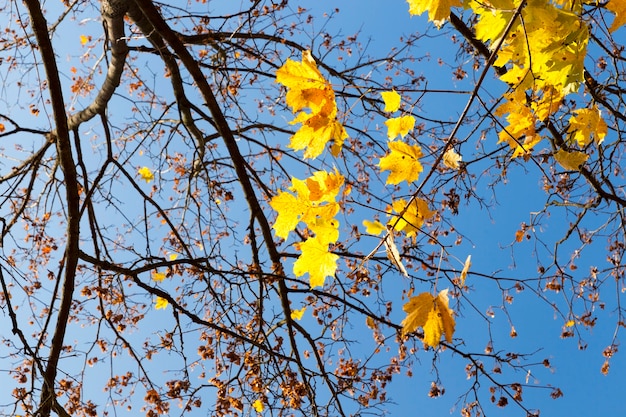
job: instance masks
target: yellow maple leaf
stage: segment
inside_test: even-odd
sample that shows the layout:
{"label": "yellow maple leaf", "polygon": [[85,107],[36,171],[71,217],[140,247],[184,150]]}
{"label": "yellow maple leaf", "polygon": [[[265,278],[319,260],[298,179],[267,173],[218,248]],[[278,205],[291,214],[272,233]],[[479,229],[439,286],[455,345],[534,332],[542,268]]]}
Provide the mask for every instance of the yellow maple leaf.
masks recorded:
{"label": "yellow maple leaf", "polygon": [[319,287],[323,287],[326,277],[334,276],[337,266],[336,264],[339,256],[330,252],[328,248],[328,244],[320,242],[316,237],[311,237],[298,245],[301,253],[297,260],[293,263],[293,271],[297,278],[308,272],[311,288]]}
{"label": "yellow maple leaf", "polygon": [[155,303],[155,309],[166,309],[169,303],[168,303],[167,299],[157,296]]}
{"label": "yellow maple leaf", "polygon": [[315,235],[320,242],[321,243],[325,243],[327,244],[336,242],[339,236],[339,221],[333,218],[333,219],[316,218],[314,222],[306,224]]}
{"label": "yellow maple leaf", "polygon": [[264,408],[264,404],[263,403],[260,399],[256,399],[252,404],[252,406],[255,410],[258,414],[259,413],[263,412]]}
{"label": "yellow maple leaf", "polygon": [[453,312],[449,307],[448,290],[446,289],[439,292],[438,296],[434,296],[429,293],[423,293],[410,299],[402,308],[407,314],[406,318],[402,321],[402,331],[403,335],[413,332],[420,326],[424,332],[424,337],[423,341],[426,346],[437,347],[443,334],[449,344],[451,342],[455,328],[455,321],[453,316]]}
{"label": "yellow maple leaf", "polygon": [[595,105],[589,109],[579,109],[573,111],[574,115],[569,120],[569,124],[568,133],[570,133],[570,140],[575,141],[581,148],[584,147],[593,141],[597,144],[601,144],[608,132],[608,128],[601,115],[601,111]]}
{"label": "yellow maple leaf", "polygon": [[88,43],[91,39],[91,36],[81,35],[80,36],[80,42],[83,46]]}
{"label": "yellow maple leaf", "polygon": [[292,310],[290,315],[292,320],[301,320],[306,310],[306,307],[303,307],[303,308],[295,310]]}
{"label": "yellow maple leaf", "polygon": [[[299,112],[290,124],[302,124],[299,130],[291,137],[289,147],[297,151],[305,150],[304,157],[313,159],[322,154],[328,142],[333,141],[331,151],[334,156],[338,155],[344,140],[348,137],[346,130],[336,118],[337,114],[337,107],[334,92],[331,85],[320,73],[310,51],[304,51],[302,55],[302,62],[297,62],[289,59],[276,71],[276,82],[282,84],[287,87],[286,103],[291,107],[293,112]],[[310,112],[300,111],[306,108],[310,109]]]}
{"label": "yellow maple leaf", "polygon": [[309,198],[311,201],[324,202],[334,202],[339,192],[345,181],[345,177],[339,173],[337,169],[333,172],[321,171],[317,171],[310,177],[306,179],[306,184],[309,191]]}
{"label": "yellow maple leaf", "polygon": [[615,17],[611,26],[609,29],[610,32],[613,32],[625,24],[626,24],[626,2],[623,0],[612,0],[604,6],[609,10],[615,14]]}
{"label": "yellow maple leaf", "polygon": [[389,142],[390,153],[386,156],[381,158],[378,165],[381,171],[387,170],[391,171],[387,179],[386,184],[397,184],[403,181],[410,183],[415,181],[419,178],[419,174],[424,170],[419,160],[423,155],[421,148],[417,145],[410,145],[403,142]]}
{"label": "yellow maple leaf", "polygon": [[273,227],[277,236],[286,240],[291,231],[295,229],[301,218],[308,209],[307,204],[297,197],[288,192],[281,191],[270,200],[270,205],[278,214]]}
{"label": "yellow maple leaf", "polygon": [[387,230],[385,226],[380,222],[379,221],[375,221],[363,220],[362,223],[365,227],[366,229],[366,233],[373,235],[378,235],[383,232]]}
{"label": "yellow maple leaf", "polygon": [[572,171],[578,171],[581,165],[585,163],[589,157],[586,153],[577,151],[573,151],[569,152],[562,149],[560,149],[553,154],[555,159],[564,169]]}
{"label": "yellow maple leaf", "polygon": [[149,183],[154,179],[154,175],[150,169],[149,168],[144,166],[138,170],[138,173],[142,179]]}
{"label": "yellow maple leaf", "polygon": [[395,91],[381,92],[382,98],[385,104],[384,112],[393,112],[397,111],[400,107],[401,101],[401,96]]}
{"label": "yellow maple leaf", "polygon": [[[404,213],[402,217],[392,216],[388,224],[398,231],[404,231],[408,237],[415,236],[426,219],[432,217],[437,211],[431,211],[428,207],[428,203],[420,198],[417,198],[413,200]],[[394,200],[392,207],[395,212],[400,213],[404,211],[407,206],[407,203],[405,199]]]}
{"label": "yellow maple leaf", "polygon": [[[302,53],[302,61],[299,62],[288,59],[276,72],[276,83],[280,83],[295,92],[311,90],[323,90],[328,87],[328,83],[320,72],[310,51],[307,50]],[[308,106],[306,104],[294,111]],[[313,93],[304,93],[308,95]],[[287,103],[291,106],[293,104]]]}
{"label": "yellow maple leaf", "polygon": [[406,115],[400,117],[388,119],[385,123],[388,129],[387,135],[390,140],[394,140],[399,134],[403,138],[414,128],[415,124],[415,118],[410,115]]}
{"label": "yellow maple leaf", "polygon": [[157,282],[161,282],[166,278],[166,274],[161,272],[153,271],[152,274],[152,280],[156,281]]}
{"label": "yellow maple leaf", "polygon": [[445,20],[449,18],[451,6],[462,6],[461,0],[407,0],[409,7],[409,13],[412,15],[419,15],[427,11],[429,20],[434,22],[438,27],[442,25]]}
{"label": "yellow maple leaf", "polygon": [[299,116],[290,123],[304,123],[290,139],[289,148],[297,151],[304,150],[304,158],[309,159],[313,159],[322,154],[328,142],[333,141],[331,152],[334,156],[338,156],[342,145],[348,135],[344,127],[334,116],[330,117],[322,114],[310,114],[302,112]]}

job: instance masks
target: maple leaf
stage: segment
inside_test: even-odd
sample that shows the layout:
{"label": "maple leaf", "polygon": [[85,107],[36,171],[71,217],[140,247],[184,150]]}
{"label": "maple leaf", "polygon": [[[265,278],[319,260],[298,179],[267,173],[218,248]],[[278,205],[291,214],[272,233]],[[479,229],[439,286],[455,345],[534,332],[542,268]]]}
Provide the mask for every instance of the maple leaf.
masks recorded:
{"label": "maple leaf", "polygon": [[378,165],[381,171],[387,170],[391,171],[387,179],[386,184],[397,184],[403,181],[410,183],[416,181],[423,170],[423,168],[419,160],[423,155],[421,148],[417,145],[410,145],[403,142],[390,142],[389,147],[391,152],[386,156],[381,158]]}
{"label": "maple leaf", "polygon": [[81,35],[80,36],[80,42],[83,46],[89,42],[90,40],[91,42],[91,36]]}
{"label": "maple leaf", "polygon": [[389,226],[393,226],[396,231],[404,231],[408,237],[415,236],[426,219],[432,217],[437,211],[431,211],[428,207],[428,203],[420,198],[415,198],[407,208],[407,203],[405,199],[394,200],[392,207],[395,212],[399,213],[404,211],[403,217],[393,216],[388,223]]}
{"label": "maple leaf", "polygon": [[397,111],[400,107],[401,101],[401,96],[395,91],[390,91],[386,92],[380,92],[385,105],[384,112],[393,112]]}
{"label": "maple leaf", "polygon": [[334,276],[337,267],[336,263],[339,258],[339,256],[328,251],[328,244],[322,242],[314,236],[303,242],[298,244],[299,249],[301,253],[297,260],[293,263],[293,271],[297,278],[308,272],[311,288],[319,287],[323,287],[326,277],[330,276]]}
{"label": "maple leaf", "polygon": [[316,218],[314,222],[306,224],[312,231],[320,242],[321,243],[332,243],[336,242],[339,236],[339,221],[335,219]]}
{"label": "maple leaf", "polygon": [[446,19],[448,19],[450,15],[450,9],[454,6],[462,6],[461,0],[407,0],[409,7],[409,13],[412,15],[419,15],[427,11],[429,20],[435,23],[436,26],[440,27]]}
{"label": "maple leaf", "polygon": [[154,175],[150,169],[149,168],[145,166],[138,170],[138,173],[142,179],[149,183],[154,179]]}
{"label": "maple leaf", "polygon": [[443,160],[444,165],[451,169],[458,170],[460,167],[460,161],[462,161],[462,157],[452,148],[450,148],[444,153]]}
{"label": "maple leaf", "polygon": [[162,282],[166,278],[166,274],[155,271],[153,271],[152,274],[152,280],[156,281],[157,282]]}
{"label": "maple leaf", "polygon": [[166,309],[168,305],[168,303],[167,299],[157,296],[155,303],[155,309]]}
{"label": "maple leaf", "polygon": [[623,0],[611,0],[604,6],[609,10],[615,14],[615,17],[611,26],[609,29],[609,32],[613,32],[625,24],[626,24],[626,2]]}
{"label": "maple leaf", "polygon": [[601,115],[601,111],[595,105],[589,109],[579,109],[573,111],[574,115],[569,120],[569,124],[568,133],[570,133],[570,140],[576,141],[581,148],[584,147],[593,141],[597,144],[601,144],[608,131],[608,128]]}
{"label": "maple leaf", "polygon": [[[295,229],[299,222],[303,222],[309,226],[320,228],[324,225],[322,221],[330,222],[339,210],[339,205],[334,201],[344,183],[344,177],[336,171],[332,174],[324,171],[318,171],[304,181],[293,177],[290,189],[295,195],[289,192],[281,191],[270,200],[269,204],[278,214],[273,227],[277,236],[287,240],[290,231]],[[334,227],[338,228],[339,223],[335,221]]]}
{"label": "maple leaf", "polygon": [[290,122],[291,124],[300,123],[304,123],[290,139],[289,148],[296,151],[305,150],[304,154],[304,158],[313,159],[322,154],[327,143],[332,140],[333,144],[331,152],[334,156],[338,156],[342,145],[348,135],[342,124],[332,116],[328,116],[321,114],[310,114],[302,112],[299,117]]}
{"label": "maple leaf", "polygon": [[564,169],[572,171],[578,171],[581,165],[585,163],[590,156],[583,152],[575,151],[570,152],[560,149],[553,154],[555,159]]}
{"label": "maple leaf", "polygon": [[[330,84],[319,71],[310,51],[304,51],[302,55],[302,62],[297,62],[289,59],[276,71],[276,82],[287,87],[286,103],[291,107],[294,113],[299,112],[290,124],[302,124],[299,130],[291,137],[289,147],[297,151],[305,150],[304,157],[312,159],[322,154],[327,143],[332,140],[333,144],[331,151],[334,156],[338,155],[344,140],[348,137],[346,130],[336,118],[337,108],[334,92]],[[300,111],[308,107],[310,112]]]}
{"label": "maple leaf", "polygon": [[384,122],[388,129],[387,135],[390,140],[394,140],[399,134],[403,138],[414,128],[415,124],[415,119],[412,115],[400,116],[402,117],[391,118]]}
{"label": "maple leaf", "polygon": [[306,311],[306,307],[303,307],[303,308],[296,310],[292,310],[290,316],[292,320],[301,320],[303,316],[305,311]]}
{"label": "maple leaf", "polygon": [[414,331],[421,326],[424,332],[424,337],[423,341],[426,346],[437,347],[443,334],[449,343],[451,342],[455,328],[455,321],[453,316],[453,312],[449,307],[448,290],[446,289],[439,292],[438,296],[434,296],[429,293],[423,293],[411,298],[402,308],[407,314],[406,318],[402,321],[402,334],[405,335]]}
{"label": "maple leaf", "polygon": [[270,200],[270,205],[278,214],[273,227],[277,236],[286,240],[291,231],[294,230],[307,210],[308,206],[297,197],[288,192],[281,191]]}
{"label": "maple leaf", "polygon": [[383,232],[387,230],[385,226],[380,222],[379,221],[375,221],[363,220],[362,223],[365,227],[366,229],[366,233],[373,235],[378,235]]}

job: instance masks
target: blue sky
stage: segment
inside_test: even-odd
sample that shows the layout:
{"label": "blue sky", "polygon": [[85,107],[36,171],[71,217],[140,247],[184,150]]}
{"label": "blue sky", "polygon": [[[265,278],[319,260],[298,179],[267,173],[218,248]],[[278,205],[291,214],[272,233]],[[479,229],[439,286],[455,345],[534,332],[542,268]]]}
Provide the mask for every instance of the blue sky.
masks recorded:
{"label": "blue sky", "polygon": [[[529,282],[526,290],[518,294],[511,290],[515,300],[502,311],[502,292],[491,277],[469,276],[467,283],[471,290],[468,296],[476,308],[475,312],[465,304],[459,312],[456,335],[464,340],[468,351],[482,352],[491,332],[496,350],[535,353],[531,362],[550,361],[551,368],[538,367],[529,375],[521,371],[515,377],[532,385],[560,387],[565,397],[555,400],[550,399],[550,389],[525,390],[523,398],[530,409],[541,408],[541,416],[563,415],[578,417],[593,415],[624,415],[626,407],[620,396],[626,364],[623,354],[619,353],[612,359],[610,372],[606,377],[600,373],[603,349],[611,342],[615,328],[615,316],[611,310],[615,303],[616,292],[603,291],[608,308],[604,311],[597,310],[598,325],[590,331],[581,328],[581,337],[588,346],[586,350],[578,350],[578,338],[560,339],[564,320],[550,308],[549,302],[562,303],[563,293],[545,292],[541,285]],[[468,254],[472,256],[472,270],[496,277],[536,278],[538,263],[550,263],[532,240],[514,244],[515,234],[522,222],[530,223],[544,206],[547,198],[541,189],[540,174],[535,166],[519,162],[512,165],[505,182],[498,184],[488,210],[475,204],[461,205],[459,215],[451,218],[456,228],[469,238],[450,252],[458,261],[458,270]],[[391,46],[399,44],[399,38],[418,32],[427,33],[414,50],[419,56],[431,56],[415,63],[415,73],[424,73],[431,89],[471,90],[476,74],[470,74],[464,81],[453,80],[453,67],[439,64],[438,57],[448,62],[455,56],[457,46],[445,35],[433,28],[424,17],[409,17],[405,1],[383,2],[376,0],[344,1],[303,1],[299,3],[315,15],[314,28],[325,25],[328,32],[349,36],[360,30],[362,43],[366,41],[371,55],[385,55]],[[433,369],[431,352],[418,351],[412,378],[398,377],[389,388],[388,398],[392,401],[384,410],[391,416],[435,416],[458,415],[457,398],[469,388],[462,359],[448,351],[441,352],[436,359],[440,379],[447,393],[438,399],[430,399],[427,395],[431,382],[436,378]],[[429,95],[420,99],[419,115],[455,122],[465,104],[468,94],[446,94]],[[548,240],[561,235],[571,220],[555,209],[549,216],[538,217],[537,233]],[[572,274],[585,277],[592,266],[602,265],[606,256],[606,242],[599,240],[588,248]],[[83,52],[76,37],[58,57],[67,68]],[[401,274],[388,274],[383,285],[387,293],[407,289]],[[151,311],[146,322],[155,326],[149,330],[156,337],[166,330],[161,326],[164,311]],[[522,411],[511,405],[504,409],[486,407],[487,416],[522,416]],[[218,11],[239,7],[241,3],[228,0],[208,2],[206,7]],[[503,90],[503,85],[490,74],[484,88],[497,97]],[[370,339],[372,333],[361,324],[354,323],[355,339]],[[100,22],[84,21],[80,29],[87,33],[92,27],[96,35],[100,29]],[[136,156],[130,163],[138,166],[151,163],[151,155]],[[325,23],[323,12],[340,8],[338,16]],[[495,314],[488,327],[481,316],[490,309]],[[363,239],[363,250],[375,246],[376,238]],[[71,327],[70,338],[79,337],[87,330]],[[462,150],[471,159],[473,139]],[[565,243],[562,253],[565,257],[576,245]],[[478,176],[485,167],[476,163],[470,167]],[[4,335],[10,331],[7,320],[3,320],[0,330]],[[141,214],[142,207],[133,207],[127,215]],[[400,322],[403,314],[398,305],[393,312]],[[9,92],[3,96],[8,112],[11,96]],[[508,336],[513,324],[518,335],[515,339]],[[489,178],[483,178],[475,183],[484,188]],[[587,227],[596,228],[598,220],[591,218]],[[389,188],[381,186],[380,195],[390,195]],[[94,387],[89,389],[97,390],[98,375],[94,374]],[[163,178],[171,178],[172,172],[162,172]],[[154,378],[165,378],[165,369]],[[536,294],[531,291],[533,285],[539,285]],[[617,36],[624,40],[625,28]],[[140,342],[144,334],[134,334]],[[486,382],[481,388],[485,392],[489,388]],[[239,214],[240,206],[230,212]],[[202,409],[193,415],[205,415]],[[123,114],[124,108],[113,109]],[[426,286],[416,291],[429,291]],[[5,363],[0,362],[0,368],[6,369]],[[5,402],[0,392],[0,405]],[[540,301],[537,294],[547,298]],[[336,63],[339,70],[344,63]]]}

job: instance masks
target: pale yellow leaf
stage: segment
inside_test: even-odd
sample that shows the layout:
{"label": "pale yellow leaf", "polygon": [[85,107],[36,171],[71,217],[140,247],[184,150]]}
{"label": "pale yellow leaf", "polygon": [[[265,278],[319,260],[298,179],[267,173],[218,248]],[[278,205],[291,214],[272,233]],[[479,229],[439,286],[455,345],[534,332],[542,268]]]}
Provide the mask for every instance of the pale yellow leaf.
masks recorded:
{"label": "pale yellow leaf", "polygon": [[469,269],[471,266],[471,255],[468,255],[468,256],[465,262],[462,270],[460,276],[460,285],[462,288],[465,284],[465,283]]}
{"label": "pale yellow leaf", "polygon": [[444,165],[451,169],[458,170],[460,167],[460,162],[463,158],[458,154],[456,152],[453,148],[449,148],[444,154],[443,161]]}
{"label": "pale yellow leaf", "polygon": [[398,250],[394,240],[392,234],[388,234],[384,240],[384,244],[386,251],[387,257],[392,263],[404,276],[408,277],[408,273],[403,264]]}

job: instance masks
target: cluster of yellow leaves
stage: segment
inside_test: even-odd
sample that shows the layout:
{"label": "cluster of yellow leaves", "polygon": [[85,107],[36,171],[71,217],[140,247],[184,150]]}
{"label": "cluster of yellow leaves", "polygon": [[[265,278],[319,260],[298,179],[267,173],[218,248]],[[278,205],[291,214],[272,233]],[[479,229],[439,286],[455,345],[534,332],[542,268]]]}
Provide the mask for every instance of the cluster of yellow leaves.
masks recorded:
{"label": "cluster of yellow leaves", "polygon": [[[500,67],[508,66],[507,72],[500,78],[511,86],[511,91],[505,95],[506,101],[494,113],[499,116],[506,116],[507,125],[499,135],[499,141],[507,143],[514,150],[513,157],[528,154],[543,139],[535,128],[539,123],[544,122],[558,110],[567,95],[578,91],[584,75],[584,65],[589,37],[588,26],[582,18],[583,3],[596,3],[590,0],[567,1],[563,0],[528,0],[504,41],[494,65]],[[494,46],[500,41],[506,28],[522,0],[470,0],[469,5],[479,19],[475,27],[477,38]],[[598,109],[595,107],[575,110],[568,129],[570,141],[582,148],[593,142],[599,144],[607,133],[607,127]],[[565,168],[575,170],[588,159],[588,155],[580,151],[560,150],[554,153],[555,160]],[[626,2],[612,0],[604,6],[616,15],[610,30],[614,31],[626,22]]]}
{"label": "cluster of yellow leaves", "polygon": [[442,335],[444,335],[448,343],[452,342],[455,326],[454,313],[449,307],[448,289],[440,291],[436,296],[426,292],[411,298],[402,308],[408,314],[402,322],[402,331],[403,335],[416,331],[418,327],[422,328],[424,333],[424,337],[423,341],[425,346],[430,346],[434,348],[439,345]]}
{"label": "cluster of yellow leaves", "polygon": [[[334,92],[331,85],[321,74],[309,50],[302,53],[302,62],[297,62],[290,59],[276,71],[276,82],[287,87],[286,102],[297,115],[291,124],[302,124],[299,130],[291,137],[289,147],[297,151],[304,150],[304,158],[315,158],[322,154],[327,143],[333,141],[331,152],[335,157],[339,154],[343,142],[348,136],[343,126],[337,119],[337,107]],[[302,111],[307,107],[311,112]]]}
{"label": "cluster of yellow leaves", "polygon": [[277,236],[284,239],[288,238],[290,232],[294,230],[301,221],[314,236],[310,236],[304,241],[295,246],[302,252],[293,266],[294,273],[298,278],[308,272],[311,287],[323,286],[326,276],[334,276],[338,256],[329,251],[329,245],[336,243],[339,236],[339,223],[334,217],[338,212],[340,208],[336,198],[344,183],[344,177],[336,171],[331,173],[323,171],[318,171],[305,180],[292,178],[292,185],[288,191],[281,191],[270,200],[270,205],[278,214],[273,227]]}
{"label": "cluster of yellow leaves", "polygon": [[[397,184],[403,181],[412,182],[416,181],[423,170],[423,168],[419,160],[423,155],[421,148],[417,145],[410,145],[404,142],[394,142],[393,140],[399,135],[404,138],[414,127],[415,123],[415,118],[409,114],[394,118],[389,118],[385,123],[388,129],[389,147],[391,153],[381,158],[378,165],[381,171],[391,171],[385,184]],[[401,101],[401,97],[396,91],[390,91],[381,93],[385,106],[385,112],[396,112],[400,107]]]}

